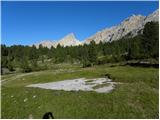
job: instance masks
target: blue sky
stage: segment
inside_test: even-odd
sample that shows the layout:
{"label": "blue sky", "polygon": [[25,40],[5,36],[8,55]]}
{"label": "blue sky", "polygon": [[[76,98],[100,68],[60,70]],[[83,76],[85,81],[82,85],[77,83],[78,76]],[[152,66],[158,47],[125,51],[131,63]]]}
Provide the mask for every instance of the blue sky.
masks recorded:
{"label": "blue sky", "polygon": [[4,1],[6,2],[2,2],[2,14],[2,36],[1,40],[3,44],[10,45],[17,44],[26,45],[30,45],[39,42],[43,40],[58,40],[60,39],[69,33],[73,32],[77,38],[81,41],[92,35],[97,32],[107,27],[110,27],[118,24],[126,18],[132,15],[132,14],[136,14],[147,15],[158,9],[158,2],[154,1],[145,1],[141,2],[137,1],[132,2],[130,1],[113,1],[89,2],[85,1],[81,2],[61,2],[56,2],[50,1],[46,2],[42,1],[32,1],[24,2],[26,1],[16,2],[11,2]]}

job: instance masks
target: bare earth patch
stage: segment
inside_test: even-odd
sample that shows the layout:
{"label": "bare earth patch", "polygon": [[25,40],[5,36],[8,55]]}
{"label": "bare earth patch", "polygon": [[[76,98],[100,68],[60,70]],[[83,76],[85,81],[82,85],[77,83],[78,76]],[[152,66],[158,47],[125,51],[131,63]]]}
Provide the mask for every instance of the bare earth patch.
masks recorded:
{"label": "bare earth patch", "polygon": [[55,82],[44,83],[34,84],[32,84],[25,87],[36,87],[46,89],[58,90],[71,91],[80,91],[78,90],[85,91],[96,91],[98,93],[107,93],[111,91],[115,88],[115,84],[121,84],[117,82],[112,82],[112,80],[107,78],[97,78],[93,79],[79,78],[80,79],[67,80]]}

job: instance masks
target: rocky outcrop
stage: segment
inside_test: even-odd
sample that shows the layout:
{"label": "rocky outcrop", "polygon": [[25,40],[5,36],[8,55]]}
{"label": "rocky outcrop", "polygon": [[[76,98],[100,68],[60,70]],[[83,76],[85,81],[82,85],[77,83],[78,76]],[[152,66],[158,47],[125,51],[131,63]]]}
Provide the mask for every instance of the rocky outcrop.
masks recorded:
{"label": "rocky outcrop", "polygon": [[159,10],[156,10],[156,11],[149,15],[145,17],[146,16],[138,15],[133,15],[126,19],[118,25],[116,26],[110,27],[112,28],[107,28],[103,30],[98,32],[94,35],[86,39],[83,43],[89,44],[87,43],[89,43],[93,40],[97,43],[101,42],[99,41],[105,42],[109,42],[115,40],[117,40],[127,35],[127,34],[131,34],[129,35],[134,36],[138,34],[138,31],[142,30],[144,27],[144,26],[147,22],[154,21],[159,21]]}

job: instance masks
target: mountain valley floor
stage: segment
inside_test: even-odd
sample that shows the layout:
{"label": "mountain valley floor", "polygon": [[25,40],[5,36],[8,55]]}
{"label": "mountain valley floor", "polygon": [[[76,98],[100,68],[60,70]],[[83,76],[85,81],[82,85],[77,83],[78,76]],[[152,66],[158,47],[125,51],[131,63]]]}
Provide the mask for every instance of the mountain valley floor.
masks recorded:
{"label": "mountain valley floor", "polygon": [[[67,64],[56,64],[54,69],[36,72],[26,73],[19,73],[4,75],[2,75],[1,80],[1,93],[1,117],[6,119],[11,118],[17,119],[28,118],[30,114],[35,118],[41,118],[47,112],[52,112],[55,118],[92,118],[90,119],[99,118],[127,118],[146,118],[159,119],[159,77],[158,68],[146,67],[136,67],[125,65],[124,66],[117,64],[108,64],[84,68],[79,65]],[[68,79],[72,79],[85,78],[89,79],[94,78],[101,78],[106,77],[106,75],[110,77],[113,82],[121,82],[126,84],[116,84],[116,88],[112,91],[108,93],[98,93],[94,91],[74,91],[52,90],[43,89],[39,88],[25,87],[26,86],[32,84],[52,82],[60,81]]]}

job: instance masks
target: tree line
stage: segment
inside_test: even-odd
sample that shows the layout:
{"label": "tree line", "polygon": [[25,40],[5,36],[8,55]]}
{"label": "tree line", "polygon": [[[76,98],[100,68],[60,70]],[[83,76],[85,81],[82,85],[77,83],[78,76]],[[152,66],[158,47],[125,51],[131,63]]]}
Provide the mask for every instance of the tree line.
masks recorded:
{"label": "tree line", "polygon": [[50,49],[41,45],[40,44],[38,49],[35,45],[31,46],[15,45],[9,47],[5,45],[1,45],[1,68],[7,68],[11,71],[13,71],[15,67],[16,68],[22,68],[23,72],[27,72],[34,71],[40,69],[39,66],[38,62],[43,63],[44,63],[46,59],[51,59],[53,63],[64,63],[62,62],[71,63],[80,63],[84,66],[82,67],[87,67],[92,66],[98,64],[104,64],[114,62],[126,61],[136,59],[134,60],[141,59],[146,59],[151,58],[158,59],[159,57],[159,23],[157,22],[147,22],[143,30],[143,34],[140,34],[134,37],[124,37],[119,40],[114,41],[105,43],[101,42],[98,44],[95,43],[93,39],[90,44],[86,44],[77,46],[70,46],[64,47],[60,45],[59,44],[56,48],[52,47]]}

